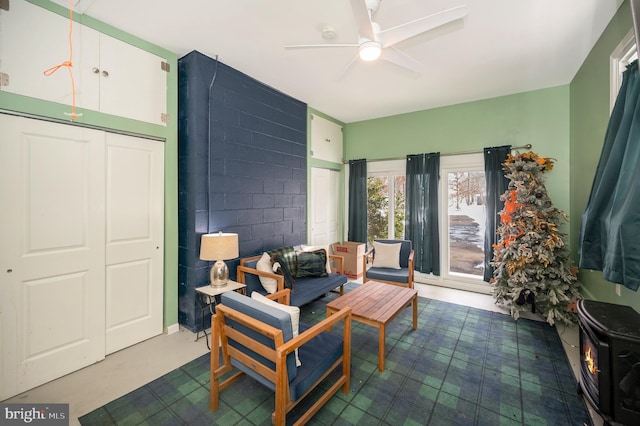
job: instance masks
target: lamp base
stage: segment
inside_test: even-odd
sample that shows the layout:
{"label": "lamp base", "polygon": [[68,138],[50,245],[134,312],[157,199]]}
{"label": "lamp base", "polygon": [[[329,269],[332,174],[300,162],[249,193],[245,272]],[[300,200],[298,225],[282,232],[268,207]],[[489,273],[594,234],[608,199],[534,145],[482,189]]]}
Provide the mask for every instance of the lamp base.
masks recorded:
{"label": "lamp base", "polygon": [[210,271],[210,286],[214,287],[218,287],[227,285],[229,273],[227,265],[221,259],[215,262]]}

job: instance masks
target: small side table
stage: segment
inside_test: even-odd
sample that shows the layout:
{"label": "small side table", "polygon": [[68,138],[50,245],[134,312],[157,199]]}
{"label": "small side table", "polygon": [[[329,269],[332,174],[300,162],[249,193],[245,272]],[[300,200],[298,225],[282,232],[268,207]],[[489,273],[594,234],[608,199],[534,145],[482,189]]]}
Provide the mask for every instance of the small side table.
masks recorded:
{"label": "small side table", "polygon": [[[230,280],[228,280],[227,284],[223,286],[213,286],[207,285],[195,288],[197,294],[203,302],[201,305],[202,331],[206,340],[208,349],[210,349],[204,318],[205,312],[208,308],[212,316],[214,313],[214,308],[216,304],[216,297],[228,291],[239,291],[244,295],[246,284],[240,283]],[[199,338],[200,331],[196,335],[196,342]]]}

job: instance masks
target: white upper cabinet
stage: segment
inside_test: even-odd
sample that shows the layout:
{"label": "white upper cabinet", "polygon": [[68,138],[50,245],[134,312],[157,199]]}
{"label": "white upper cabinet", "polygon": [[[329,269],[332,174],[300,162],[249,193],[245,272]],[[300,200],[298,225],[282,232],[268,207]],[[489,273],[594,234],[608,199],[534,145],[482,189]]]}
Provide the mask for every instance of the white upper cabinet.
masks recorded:
{"label": "white upper cabinet", "polygon": [[311,117],[311,156],[316,159],[328,161],[336,163],[342,163],[343,151],[343,130],[341,125],[314,114]]}
{"label": "white upper cabinet", "polygon": [[155,55],[75,22],[71,25],[72,47],[69,42],[69,19],[27,2],[11,0],[9,10],[0,10],[0,91],[26,96],[72,106],[73,91],[68,67],[62,67],[48,76],[43,72],[71,59],[74,84],[76,107],[160,125],[165,125],[163,118],[166,113],[167,80],[166,61]]}

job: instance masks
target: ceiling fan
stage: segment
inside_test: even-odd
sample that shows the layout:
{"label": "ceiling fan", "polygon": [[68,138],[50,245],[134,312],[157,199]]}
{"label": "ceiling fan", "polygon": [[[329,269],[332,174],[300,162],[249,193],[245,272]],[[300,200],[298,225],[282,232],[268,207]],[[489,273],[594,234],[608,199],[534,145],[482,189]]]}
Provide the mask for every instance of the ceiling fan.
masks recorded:
{"label": "ceiling fan", "polygon": [[358,29],[359,38],[357,43],[341,44],[336,43],[293,45],[284,46],[289,49],[339,47],[358,47],[358,55],[348,64],[347,70],[358,57],[364,61],[373,61],[379,58],[414,72],[419,72],[421,68],[421,63],[392,46],[398,43],[420,34],[465,17],[467,13],[466,6],[459,6],[413,20],[406,23],[382,30],[379,24],[373,21],[373,16],[377,10],[382,0],[350,0],[351,6]]}

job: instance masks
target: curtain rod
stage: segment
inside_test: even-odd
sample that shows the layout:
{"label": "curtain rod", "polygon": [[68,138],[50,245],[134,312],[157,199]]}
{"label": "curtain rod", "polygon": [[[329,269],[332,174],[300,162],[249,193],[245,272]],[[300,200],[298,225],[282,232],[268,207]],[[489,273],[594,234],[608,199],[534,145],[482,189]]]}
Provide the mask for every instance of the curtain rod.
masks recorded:
{"label": "curtain rod", "polygon": [[[463,155],[470,154],[483,153],[485,150],[471,150],[467,151],[463,151],[443,154],[439,154],[442,156],[446,156]],[[367,162],[393,161],[394,160],[402,160],[406,159],[406,156],[404,157],[387,158],[367,160]],[[512,147],[511,150],[522,149],[531,149],[533,145],[529,144],[525,144],[527,145]],[[348,164],[348,161],[344,161],[343,164]]]}

